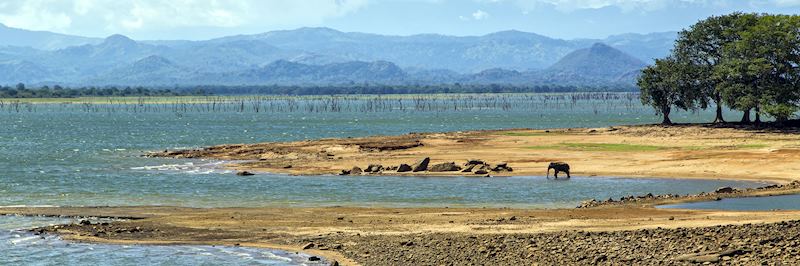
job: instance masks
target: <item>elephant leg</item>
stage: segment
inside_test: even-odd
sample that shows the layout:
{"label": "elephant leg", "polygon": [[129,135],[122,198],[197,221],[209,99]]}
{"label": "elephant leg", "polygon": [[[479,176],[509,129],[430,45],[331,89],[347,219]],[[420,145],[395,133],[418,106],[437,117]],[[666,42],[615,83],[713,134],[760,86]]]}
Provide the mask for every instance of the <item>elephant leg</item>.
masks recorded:
{"label": "elephant leg", "polygon": [[567,174],[567,178],[571,178],[570,173],[568,170],[564,172]]}
{"label": "elephant leg", "polygon": [[554,178],[557,179],[558,179],[558,175],[559,171],[557,170],[555,170],[554,174]]}

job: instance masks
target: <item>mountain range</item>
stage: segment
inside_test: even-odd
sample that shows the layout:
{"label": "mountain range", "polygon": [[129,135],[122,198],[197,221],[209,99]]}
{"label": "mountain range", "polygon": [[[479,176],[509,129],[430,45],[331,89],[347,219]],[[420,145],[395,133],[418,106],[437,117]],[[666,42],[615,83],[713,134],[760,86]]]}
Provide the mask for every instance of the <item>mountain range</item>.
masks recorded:
{"label": "mountain range", "polygon": [[98,85],[141,85],[162,86],[185,85],[257,85],[272,84],[295,85],[315,85],[361,83],[404,84],[474,83],[595,85],[602,84],[631,84],[639,70],[656,58],[665,56],[674,42],[677,33],[626,34],[600,39],[563,40],[520,31],[503,31],[480,36],[451,36],[432,34],[393,36],[339,31],[327,28],[304,28],[269,32],[251,35],[239,35],[199,41],[165,40],[136,41],[121,35],[113,35],[103,39],[67,35],[41,31],[29,31],[0,25],[0,84],[13,84],[20,82],[37,84]]}

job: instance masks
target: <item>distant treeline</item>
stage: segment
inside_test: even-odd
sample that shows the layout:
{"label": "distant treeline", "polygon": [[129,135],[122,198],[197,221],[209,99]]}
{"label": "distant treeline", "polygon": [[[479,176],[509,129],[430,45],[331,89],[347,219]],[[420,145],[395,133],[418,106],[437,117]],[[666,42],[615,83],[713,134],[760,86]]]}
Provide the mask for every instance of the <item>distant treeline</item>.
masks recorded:
{"label": "distant treeline", "polygon": [[28,88],[23,84],[19,84],[14,87],[4,86],[0,87],[0,98],[73,98],[78,97],[173,96],[204,95],[334,95],[357,94],[420,94],[443,93],[548,93],[571,92],[630,92],[637,91],[636,87],[620,85],[608,86],[540,85],[527,86],[494,84],[486,85],[465,85],[456,83],[443,85],[384,85],[362,84],[322,86],[290,86],[276,85],[220,86],[208,85],[187,87],[161,88],[129,87],[88,87],[70,88],[57,85],[34,88]]}
{"label": "distant treeline", "polygon": [[215,94],[215,95],[246,94],[271,95],[331,95],[354,94],[420,94],[443,93],[542,93],[565,92],[630,92],[639,91],[635,86],[596,86],[590,87],[566,85],[534,85],[528,86],[493,84],[485,85],[457,84],[431,85],[384,85],[362,84],[323,86],[282,86],[278,85],[258,86],[197,86],[192,89]]}
{"label": "distant treeline", "polygon": [[112,86],[108,87],[87,87],[71,88],[54,85],[53,87],[45,86],[34,88],[26,88],[25,84],[20,83],[14,87],[4,86],[0,86],[0,98],[66,98],[85,97],[138,96],[175,96],[198,95],[208,95],[204,91],[196,89],[175,90],[165,89],[156,89],[141,87],[128,87],[120,88]]}

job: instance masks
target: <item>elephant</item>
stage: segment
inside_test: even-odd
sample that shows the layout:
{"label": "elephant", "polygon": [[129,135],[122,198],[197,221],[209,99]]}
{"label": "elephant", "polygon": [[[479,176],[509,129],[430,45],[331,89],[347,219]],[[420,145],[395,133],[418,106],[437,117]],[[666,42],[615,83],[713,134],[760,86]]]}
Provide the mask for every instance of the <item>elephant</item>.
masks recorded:
{"label": "elephant", "polygon": [[564,172],[567,174],[567,178],[571,178],[570,173],[570,167],[567,163],[561,162],[551,162],[548,167],[547,172],[547,178],[549,178],[549,175],[550,169],[554,169],[554,176],[557,180],[558,176],[559,171],[560,172]]}

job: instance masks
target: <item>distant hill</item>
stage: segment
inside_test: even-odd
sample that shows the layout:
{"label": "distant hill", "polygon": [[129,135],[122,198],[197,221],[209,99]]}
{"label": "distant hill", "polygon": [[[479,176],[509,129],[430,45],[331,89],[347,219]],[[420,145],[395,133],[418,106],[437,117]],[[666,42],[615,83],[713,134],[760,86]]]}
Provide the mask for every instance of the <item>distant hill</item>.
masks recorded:
{"label": "distant hill", "polygon": [[579,76],[608,79],[609,80],[615,80],[619,78],[623,75],[632,71],[642,69],[646,64],[640,60],[612,47],[602,43],[595,43],[591,47],[574,51],[564,57],[546,70],[551,73],[573,74]]}
{"label": "distant hill", "polygon": [[[503,31],[480,36],[451,36],[432,34],[393,36],[339,31],[327,28],[304,28],[249,35],[240,35],[202,41],[137,41],[121,35],[113,35],[103,39],[84,38],[45,32],[28,31],[3,27],[0,32],[0,67],[9,72],[0,74],[0,84],[31,83],[57,83],[79,85],[135,84],[168,86],[184,84],[267,84],[271,82],[286,84],[343,84],[347,82],[434,84],[453,82],[484,84],[496,83],[521,84],[546,84],[563,83],[574,84],[631,83],[638,70],[652,58],[668,53],[675,37],[674,33],[632,34],[612,36],[605,40],[562,40],[520,31]],[[35,36],[21,46],[2,46],[14,44],[8,37],[12,33]],[[42,47],[58,47],[44,37],[73,41],[76,45],[49,50]]]}
{"label": "distant hill", "polygon": [[0,23],[0,46],[12,46],[29,47],[42,50],[51,50],[62,49],[67,47],[88,44],[95,44],[101,42],[102,39],[77,36],[61,34],[44,31],[32,31],[8,27]]}

